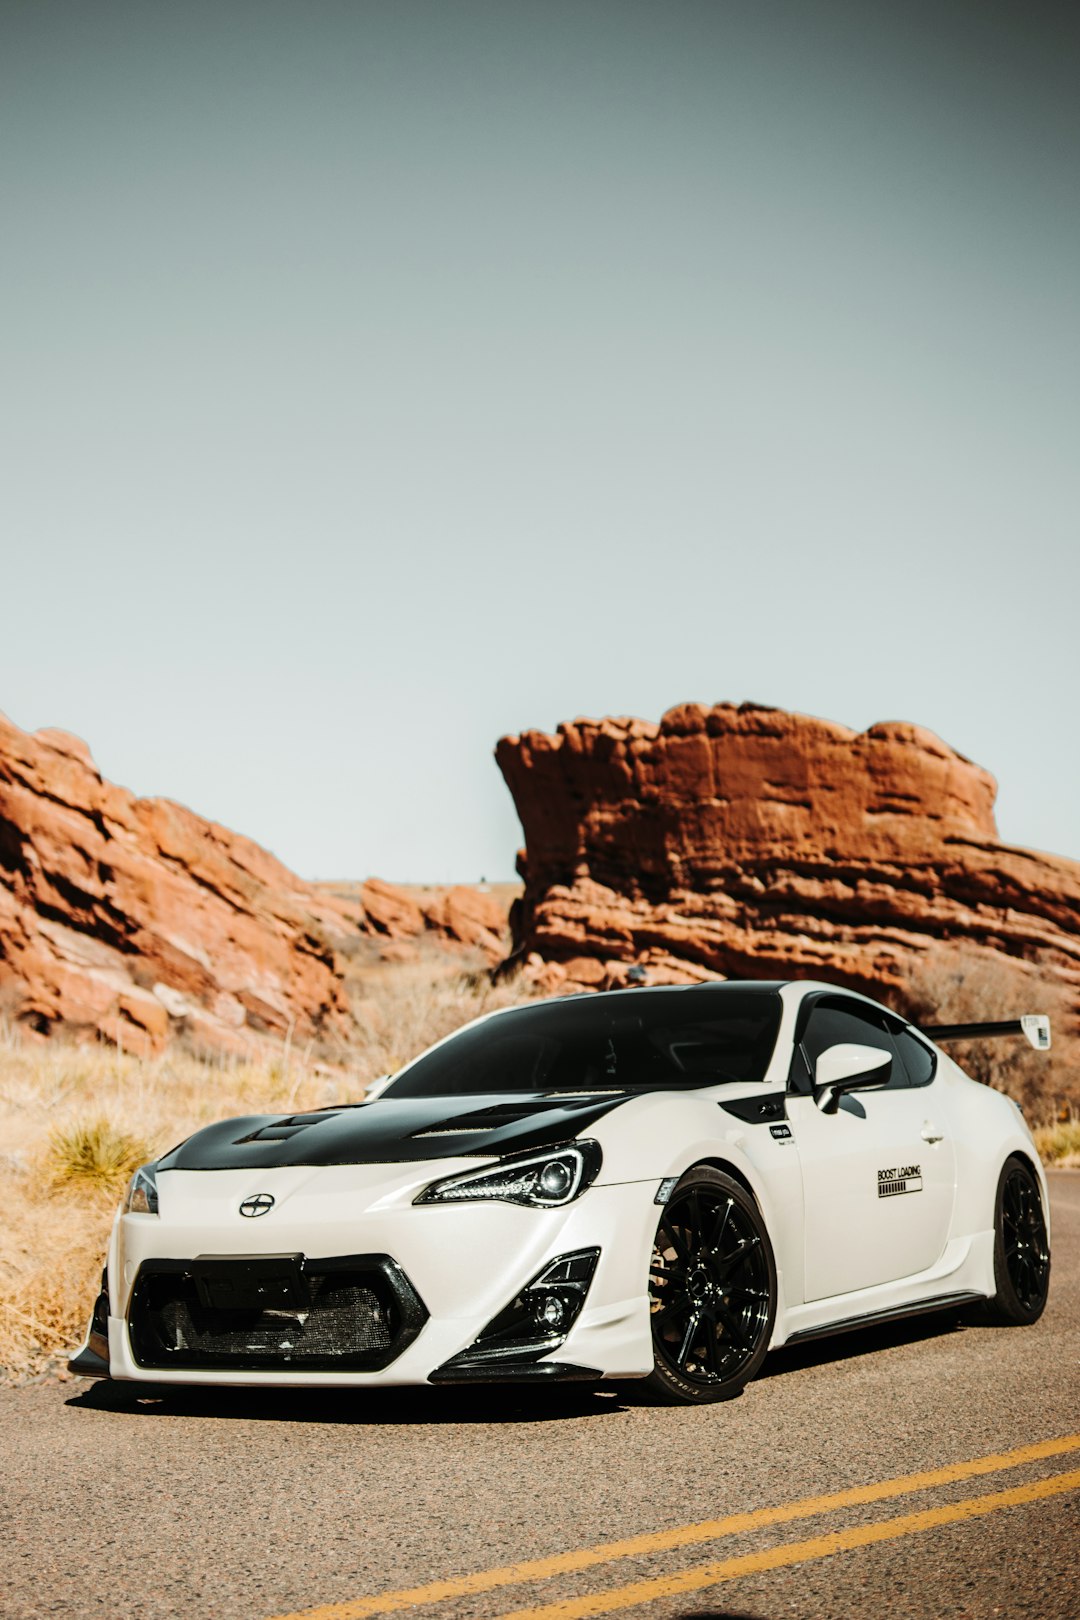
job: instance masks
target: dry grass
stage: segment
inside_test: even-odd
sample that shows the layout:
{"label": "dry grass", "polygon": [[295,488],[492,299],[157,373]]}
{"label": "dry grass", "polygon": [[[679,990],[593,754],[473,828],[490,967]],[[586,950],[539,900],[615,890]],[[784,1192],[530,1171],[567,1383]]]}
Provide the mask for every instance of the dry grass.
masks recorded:
{"label": "dry grass", "polygon": [[0,1022],[0,1205],[0,1381],[20,1381],[54,1374],[82,1337],[94,1296],[116,1202],[132,1170],[209,1122],[232,1115],[293,1111],[360,1099],[368,1083],[475,1016],[524,998],[528,990],[510,985],[495,987],[468,960],[432,950],[409,963],[374,965],[353,983],[361,1031],[348,1064],[332,1067],[315,1062],[309,1053],[287,1050],[267,1063],[209,1062],[175,1049],[156,1059],[141,1060],[105,1046],[82,1046],[27,1040]]}
{"label": "dry grass", "polygon": [[1080,1168],[1080,1115],[1074,1114],[1068,1120],[1041,1127],[1034,1132],[1035,1140],[1044,1164],[1058,1168]]}

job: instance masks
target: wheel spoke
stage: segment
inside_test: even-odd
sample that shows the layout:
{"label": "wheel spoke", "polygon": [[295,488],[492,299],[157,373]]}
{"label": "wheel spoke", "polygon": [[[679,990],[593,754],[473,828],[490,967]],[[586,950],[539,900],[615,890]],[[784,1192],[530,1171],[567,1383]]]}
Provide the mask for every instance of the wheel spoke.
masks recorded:
{"label": "wheel spoke", "polygon": [[690,1245],[675,1225],[673,1218],[669,1218],[665,1221],[663,1229],[667,1234],[679,1260],[686,1264],[690,1258]]}
{"label": "wheel spoke", "polygon": [[680,1280],[686,1277],[687,1271],[687,1265],[677,1257],[674,1261],[665,1260],[661,1257],[657,1257],[654,1252],[654,1261],[653,1270],[662,1280]]}
{"label": "wheel spoke", "polygon": [[723,1205],[719,1206],[713,1225],[713,1229],[710,1235],[710,1246],[715,1250],[719,1249],[733,1206],[733,1200],[729,1198]]}
{"label": "wheel spoke", "polygon": [[727,1332],[738,1344],[743,1350],[748,1351],[752,1348],[753,1342],[747,1335],[745,1327],[736,1315],[726,1307],[720,1306],[717,1313]]}
{"label": "wheel spoke", "polygon": [[697,1312],[691,1315],[676,1359],[680,1366],[684,1366],[687,1358],[692,1348],[693,1341],[701,1321],[701,1313]]}
{"label": "wheel spoke", "polygon": [[747,1258],[749,1254],[759,1243],[758,1237],[754,1235],[748,1238],[741,1238],[738,1245],[729,1255],[719,1257],[716,1263],[716,1268],[718,1275],[721,1279],[728,1277],[738,1264]]}
{"label": "wheel spoke", "polygon": [[654,1324],[658,1326],[664,1323],[673,1316],[684,1314],[690,1304],[689,1297],[684,1293],[680,1293],[677,1299],[668,1304],[662,1306],[659,1312],[655,1313],[653,1317]]}

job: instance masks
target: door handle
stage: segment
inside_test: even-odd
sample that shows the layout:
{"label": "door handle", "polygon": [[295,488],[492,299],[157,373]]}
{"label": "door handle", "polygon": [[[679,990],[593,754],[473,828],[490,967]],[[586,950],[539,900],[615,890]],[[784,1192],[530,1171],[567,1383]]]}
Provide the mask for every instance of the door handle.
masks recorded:
{"label": "door handle", "polygon": [[921,1133],[922,1139],[929,1144],[937,1143],[943,1139],[944,1132],[939,1129],[929,1121],[925,1121]]}

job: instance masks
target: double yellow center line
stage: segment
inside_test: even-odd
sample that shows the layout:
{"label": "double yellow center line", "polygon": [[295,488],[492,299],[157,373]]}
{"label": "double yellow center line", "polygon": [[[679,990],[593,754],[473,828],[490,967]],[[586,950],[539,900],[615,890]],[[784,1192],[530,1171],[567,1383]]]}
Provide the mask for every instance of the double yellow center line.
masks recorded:
{"label": "double yellow center line", "polygon": [[[772,1507],[741,1513],[407,1588],[279,1616],[274,1620],[358,1620],[571,1573],[629,1558],[646,1556],[961,1482],[1080,1450],[1080,1433],[921,1472]],[[1017,1487],[716,1562],[697,1566],[601,1592],[516,1611],[502,1620],[578,1620],[666,1597],[704,1589],[742,1576],[827,1557],[837,1553],[984,1516],[998,1510],[1080,1489],[1080,1469]]]}

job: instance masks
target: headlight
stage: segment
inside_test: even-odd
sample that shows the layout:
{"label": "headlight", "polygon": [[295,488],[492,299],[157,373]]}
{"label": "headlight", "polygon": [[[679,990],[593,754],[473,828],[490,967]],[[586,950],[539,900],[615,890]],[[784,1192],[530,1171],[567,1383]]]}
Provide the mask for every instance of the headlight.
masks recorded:
{"label": "headlight", "polygon": [[496,1166],[453,1176],[434,1183],[417,1196],[413,1203],[441,1203],[471,1201],[499,1200],[530,1207],[561,1207],[581,1195],[595,1179],[603,1160],[599,1144],[593,1141],[581,1141],[504,1161]]}
{"label": "headlight", "polygon": [[156,1165],[151,1163],[140,1167],[134,1174],[128,1187],[123,1206],[123,1213],[140,1213],[157,1215],[159,1211],[158,1194],[156,1179]]}

